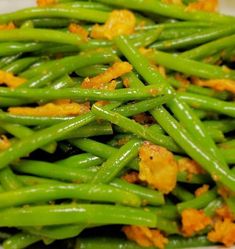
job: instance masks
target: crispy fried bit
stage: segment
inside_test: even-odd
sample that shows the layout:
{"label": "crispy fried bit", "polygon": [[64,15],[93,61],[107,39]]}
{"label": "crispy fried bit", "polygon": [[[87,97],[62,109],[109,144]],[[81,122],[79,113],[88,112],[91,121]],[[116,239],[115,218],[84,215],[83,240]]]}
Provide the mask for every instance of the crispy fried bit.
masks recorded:
{"label": "crispy fried bit", "polygon": [[223,206],[218,208],[217,210],[216,208],[216,214],[221,218],[224,220],[227,219],[231,219],[229,220],[235,221],[235,215],[233,215],[231,211],[227,205],[223,205]]}
{"label": "crispy fried bit", "polygon": [[152,124],[154,121],[153,117],[149,115],[148,115],[145,113],[141,113],[139,114],[138,114],[134,116],[133,115],[133,119],[137,122],[141,124]]}
{"label": "crispy fried bit", "polygon": [[56,0],[37,0],[37,5],[41,7],[44,7],[56,4]]}
{"label": "crispy fried bit", "polygon": [[134,171],[130,171],[132,172],[129,172],[122,176],[122,179],[130,183],[138,183],[139,181],[139,177],[138,172]]}
{"label": "crispy fried bit", "polygon": [[235,245],[235,223],[234,223],[229,219],[225,219],[224,221],[218,220],[215,222],[213,231],[209,232],[207,237],[209,241],[214,242],[218,242],[222,243],[226,246],[229,247]]}
{"label": "crispy fried bit", "polygon": [[224,186],[219,186],[217,190],[218,194],[222,196],[224,198],[229,198],[232,194],[230,190]]}
{"label": "crispy fried bit", "polygon": [[9,113],[16,115],[31,116],[73,116],[80,115],[89,111],[90,110],[89,105],[88,103],[83,104],[79,104],[74,102],[69,102],[71,103],[48,103],[42,106],[34,107],[11,107],[8,109]]}
{"label": "crispy fried bit", "polygon": [[197,162],[188,158],[180,158],[182,159],[178,160],[179,171],[182,172],[187,172],[188,176],[189,181],[190,180],[194,174],[204,174],[205,172]]}
{"label": "crispy fried bit", "polygon": [[191,3],[187,6],[186,11],[192,11],[199,10],[209,12],[216,12],[218,9],[218,0],[198,0],[195,2]]}
{"label": "crispy fried bit", "polygon": [[207,226],[212,224],[212,220],[208,217],[206,216],[202,210],[190,209],[185,209],[182,213],[182,231],[184,235],[185,236],[187,237],[191,236],[195,233],[200,231],[207,227]]}
{"label": "crispy fried bit", "polygon": [[11,145],[10,141],[8,139],[5,135],[1,135],[0,138],[0,151],[2,151],[8,149]]}
{"label": "crispy fried bit", "polygon": [[163,235],[159,230],[154,229],[150,229],[146,227],[138,226],[124,226],[122,230],[126,235],[129,240],[133,240],[134,241],[141,246],[146,247],[152,246],[156,246],[157,248],[164,249],[165,245],[168,243],[168,239],[165,237]]}
{"label": "crispy fried bit", "polygon": [[13,22],[9,22],[8,24],[4,24],[0,25],[0,30],[11,30],[16,29],[16,27]]}
{"label": "crispy fried bit", "polygon": [[82,83],[82,88],[102,89],[107,89],[111,90],[115,89],[116,85],[115,81],[112,81],[115,79],[131,71],[132,70],[132,66],[127,62],[117,62],[115,63],[103,73],[99,75],[92,78],[86,78]]}
{"label": "crispy fried bit", "polygon": [[3,84],[4,84],[11,88],[15,88],[21,85],[26,82],[26,79],[14,76],[14,75],[8,72],[7,72],[0,70],[0,85]]}
{"label": "crispy fried bit", "polygon": [[199,86],[209,87],[210,88],[214,89],[218,91],[228,91],[234,93],[235,93],[235,82],[234,80],[224,79],[216,79],[206,80],[196,79],[192,82],[195,84]]}
{"label": "crispy fried bit", "polygon": [[115,37],[117,36],[126,34],[127,35],[134,33],[135,29],[136,19],[134,15],[131,11],[127,10],[115,10],[113,11],[112,11],[108,19],[105,24],[101,26],[97,24],[93,26],[91,33],[91,37],[93,38],[100,39],[105,38],[111,40]]}
{"label": "crispy fried bit", "polygon": [[70,32],[78,35],[85,41],[89,40],[88,39],[88,36],[89,34],[87,30],[85,29],[80,25],[75,23],[71,23],[68,28]]}
{"label": "crispy fried bit", "polygon": [[205,184],[203,186],[198,188],[197,190],[196,188],[195,195],[197,197],[198,197],[205,193],[209,190],[209,185]]}
{"label": "crispy fried bit", "polygon": [[154,145],[147,142],[142,146],[141,146],[139,154],[140,158],[140,171],[139,176],[140,180],[145,181],[150,185],[155,188],[166,194],[170,192],[175,188],[178,169],[177,163],[174,158],[173,154],[166,149],[160,146]]}

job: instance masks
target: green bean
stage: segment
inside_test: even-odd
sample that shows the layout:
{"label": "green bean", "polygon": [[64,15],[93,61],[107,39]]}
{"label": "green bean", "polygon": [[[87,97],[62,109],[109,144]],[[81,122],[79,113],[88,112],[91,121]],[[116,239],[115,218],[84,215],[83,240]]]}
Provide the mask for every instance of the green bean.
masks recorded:
{"label": "green bean", "polygon": [[59,225],[68,224],[77,224],[75,223],[85,224],[89,225],[91,221],[96,224],[102,223],[109,224],[123,224],[138,225],[152,227],[156,227],[157,223],[157,217],[152,213],[141,209],[128,207],[107,205],[89,204],[67,204],[62,205],[51,205],[16,208],[1,210],[0,213],[2,218],[0,222],[0,227],[8,226],[9,227],[22,226],[20,227],[29,226]]}
{"label": "green bean", "polygon": [[24,21],[20,26],[21,29],[34,28],[34,25],[32,21],[30,20],[26,20],[28,21]]}
{"label": "green bean", "polygon": [[198,141],[194,141],[191,136],[184,128],[184,127],[177,122],[164,108],[159,108],[153,111],[152,110],[152,115],[156,118],[160,125],[163,126],[167,133],[171,135],[183,149],[207,171],[208,171],[215,181],[219,181],[221,182],[230,189],[234,191],[235,187],[234,183],[235,181],[235,175],[231,174],[229,168],[225,168],[218,160],[214,155],[210,154],[202,148],[200,143]]}
{"label": "green bean", "polygon": [[192,106],[199,109],[213,111],[230,116],[231,117],[235,117],[235,104],[232,102],[228,102],[205,96],[193,94],[194,93],[177,93],[178,97],[183,100],[191,106]]}
{"label": "green bean", "polygon": [[185,8],[178,5],[172,4],[167,4],[160,1],[152,0],[145,1],[141,0],[131,0],[127,2],[128,1],[122,0],[118,0],[114,2],[111,0],[96,0],[96,2],[106,3],[106,4],[123,7],[145,12],[148,12],[174,18],[185,20],[201,21],[217,23],[221,23],[228,24],[233,23],[234,17],[230,16],[227,16],[216,13],[211,13],[200,11],[186,11],[186,9]]}
{"label": "green bean", "polygon": [[14,55],[1,58],[0,59],[0,68],[4,67],[8,65],[18,59],[22,54],[23,53],[19,53]]}
{"label": "green bean", "polygon": [[109,121],[131,132],[132,132],[138,136],[148,140],[152,142],[165,147],[172,151],[177,152],[181,152],[181,150],[174,142],[164,135],[156,134],[147,128],[139,124],[133,120],[127,118],[115,112],[109,111],[97,106],[98,105],[93,105],[92,110],[93,113],[98,117]]}
{"label": "green bean", "polygon": [[214,200],[209,203],[204,209],[204,213],[208,216],[213,217],[215,214],[216,212],[216,208],[217,209],[222,206],[223,202],[222,198],[218,198]]}
{"label": "green bean", "polygon": [[[211,138],[207,133],[203,125],[194,113],[187,104],[186,104],[177,97],[167,103],[169,107],[177,117],[185,126],[191,136],[199,143],[203,143],[204,149],[213,154],[217,158],[220,163],[222,168],[229,169],[223,157],[218,150],[215,144]],[[170,93],[174,94],[173,89],[169,86],[166,80],[158,73],[153,69],[151,64],[144,56],[140,54],[124,36],[121,36],[116,39],[116,43],[118,47],[125,55],[129,61],[133,64],[135,68],[140,74],[149,84],[154,85],[158,84],[163,85],[167,88]],[[158,116],[152,114],[155,118]],[[156,120],[160,123],[158,119]],[[164,130],[166,128],[163,126]]]}
{"label": "green bean", "polygon": [[16,175],[16,176],[19,180],[21,182],[26,186],[30,186],[46,184],[63,184],[65,183],[58,180],[54,180],[40,177],[24,175]]}
{"label": "green bean", "polygon": [[163,95],[165,96],[160,96],[156,98],[142,101],[130,104],[125,105],[117,108],[117,109],[114,110],[121,115],[125,116],[126,117],[133,116],[143,112],[145,112],[163,104],[167,103],[169,100],[173,98],[173,95]]}
{"label": "green bean", "polygon": [[[46,17],[42,18],[36,18],[30,19],[33,24],[34,27],[37,28],[63,28],[68,26],[71,22],[71,20],[64,18],[49,18]],[[23,22],[21,21],[16,21],[16,24],[20,24]]]}
{"label": "green bean", "polygon": [[112,154],[112,156],[105,162],[101,165],[98,171],[94,177],[91,182],[94,184],[102,183],[106,183],[111,182],[113,178],[117,176],[124,167],[133,159],[137,156],[139,148],[141,144],[141,141],[137,139],[132,139],[118,150]]}
{"label": "green bean", "polygon": [[235,37],[235,35],[229,35],[231,36],[223,37],[214,41],[209,42],[198,47],[192,49],[185,52],[181,53],[181,56],[191,59],[202,59],[208,56],[218,53],[224,49],[235,46],[234,45]]}
{"label": "green bean", "polygon": [[35,57],[31,57],[27,58],[23,58],[11,63],[12,64],[7,65],[6,67],[2,68],[3,71],[10,72],[14,74],[18,74],[25,70],[26,69],[39,60],[39,58]]}
{"label": "green bean", "polygon": [[[45,46],[46,45],[34,42],[29,43],[11,42],[4,42],[6,43],[1,42],[0,45],[0,56],[10,56],[18,55],[18,53],[31,52],[40,50],[44,48]],[[5,40],[7,41],[11,40],[9,39],[10,40]],[[22,32],[21,29],[20,32]],[[5,66],[4,63],[3,66]]]}
{"label": "green bean", "polygon": [[43,161],[22,160],[18,163],[14,164],[13,168],[18,172],[30,174],[38,176],[65,181],[74,182],[80,182],[85,183],[89,182],[97,171],[99,169],[96,167],[94,167],[86,169],[80,169],[63,167],[52,163],[43,162]]}
{"label": "green bean", "polygon": [[89,113],[82,115],[79,116],[71,120],[66,121],[60,124],[46,128],[40,131],[35,132],[33,136],[27,137],[14,144],[8,149],[0,154],[0,168],[3,168],[13,161],[17,159],[22,156],[24,156],[38,148],[51,142],[57,140],[61,137],[78,128],[89,123],[90,122],[94,119],[94,115],[93,114],[89,112]]}
{"label": "green bean", "polygon": [[178,38],[170,40],[162,41],[154,43],[151,47],[154,48],[161,50],[179,49],[191,47],[195,45],[199,45],[206,42],[212,41],[212,40],[227,36],[233,34],[235,30],[235,26],[221,26],[223,27],[219,27],[216,29],[212,28],[211,30],[205,30],[192,34],[188,36]]}
{"label": "green bean", "polygon": [[212,120],[206,121],[203,122],[205,126],[209,129],[213,129],[220,130],[224,133],[227,133],[232,131],[235,130],[235,121],[232,119],[225,120],[227,119],[225,119],[223,120],[224,119],[217,121],[216,120]]}
{"label": "green bean", "polygon": [[63,117],[57,116],[59,117],[48,117],[44,116],[42,117],[28,116],[24,116],[14,115],[7,112],[2,112],[4,111],[0,110],[0,120],[7,122],[16,123],[23,125],[31,126],[35,126],[39,125],[48,126],[53,125],[66,121],[74,119],[74,117],[69,116]]}
{"label": "green bean", "polygon": [[1,170],[0,173],[0,182],[4,190],[15,190],[21,188],[23,185],[20,180],[17,179],[17,177],[12,171],[9,167],[6,168]]}
{"label": "green bean", "polygon": [[208,175],[210,174],[194,174],[189,176],[189,174],[187,172],[183,171],[182,172],[178,172],[177,179],[178,182],[188,183],[195,184],[207,184],[213,182],[210,176]]}
{"label": "green bean", "polygon": [[[29,136],[33,136],[34,132],[34,131],[27,127],[23,126],[19,124],[15,124],[9,123],[0,122],[0,127],[1,127],[9,133],[20,139],[22,139],[25,137]],[[56,142],[53,142],[45,146],[41,147],[44,150],[49,153],[54,153],[55,151],[57,146]]]}
{"label": "green bean", "polygon": [[11,21],[15,21],[31,19],[35,18],[54,17],[67,18],[72,19],[79,20],[102,23],[106,21],[108,17],[109,13],[108,12],[91,9],[81,8],[72,8],[72,10],[69,6],[67,7],[59,7],[55,6],[53,7],[47,7],[49,8],[41,7],[34,7],[21,10],[12,13],[2,14],[0,18],[0,23],[6,23]]}
{"label": "green bean", "polygon": [[[106,144],[101,143],[90,139],[85,138],[81,139],[77,139],[69,140],[73,145],[86,152],[88,152],[92,154],[101,158],[107,159],[117,152],[117,149],[113,148],[113,147]],[[133,161],[129,163],[129,167],[133,168],[134,169],[138,169],[138,161],[134,160]]]}
{"label": "green bean", "polygon": [[[95,51],[92,51],[78,55],[73,56],[69,56],[62,59],[49,62],[39,67],[40,71],[36,71],[37,75],[22,85],[21,87],[39,87],[43,86],[47,84],[51,81],[70,73],[71,73],[78,68],[81,67],[92,65],[98,63],[109,63],[114,61],[116,57],[112,52],[111,50],[103,50],[99,52]],[[60,68],[60,70],[56,69]]]}
{"label": "green bean", "polygon": [[173,205],[165,204],[167,205],[165,205],[161,207],[157,207],[147,206],[146,209],[148,209],[152,212],[157,214],[157,216],[162,217],[168,219],[173,219],[173,220],[178,218],[179,216],[179,214],[176,207]]}
{"label": "green bean", "polygon": [[191,200],[177,204],[177,208],[180,213],[185,209],[191,208],[200,209],[205,207],[218,196],[217,195],[216,189],[211,189],[213,190],[208,191],[205,193]]}
{"label": "green bean", "polygon": [[9,89],[4,87],[0,87],[0,96],[5,97],[11,97],[23,99],[27,99],[27,98],[31,99],[31,102],[35,102],[35,100],[53,100],[58,99],[69,98],[75,100],[79,99],[80,100],[102,100],[121,101],[138,100],[156,97],[156,95],[160,95],[165,93],[164,88],[153,86],[145,86],[145,87],[133,89],[123,88],[125,89],[119,89],[112,91],[106,90],[92,89],[72,88],[62,89],[59,91],[54,91],[54,89],[47,88],[39,89],[31,89],[23,88]]}
{"label": "green bean", "polygon": [[131,184],[121,179],[115,178],[110,184],[110,185],[120,189],[125,190],[131,193],[135,194],[141,198],[142,204],[143,205],[147,205],[147,204],[155,206],[162,205],[165,203],[163,194],[160,192],[152,189],[146,188],[142,186],[134,184]]}
{"label": "green bean", "polygon": [[229,140],[225,142],[218,145],[221,149],[234,149],[235,147],[235,139],[230,139],[232,140]]}
{"label": "green bean", "polygon": [[179,200],[184,201],[188,201],[194,199],[194,195],[188,191],[184,188],[178,185],[173,189],[172,194],[178,198]]}
{"label": "green bean", "polygon": [[63,7],[76,8],[80,8],[91,9],[105,11],[111,11],[112,9],[111,7],[104,4],[96,3],[97,2],[80,1],[71,1],[67,3],[65,3],[62,1],[58,1],[56,6],[59,7]]}
{"label": "green bean", "polygon": [[[143,247],[134,242],[119,238],[107,237],[89,237],[85,238],[79,238],[77,239],[75,249],[94,249],[99,248],[108,249],[112,248],[113,249],[142,249]],[[183,238],[176,236],[171,236],[173,237],[169,237],[169,241],[165,248],[168,249],[186,248],[201,247],[212,245],[212,243],[207,240],[206,236],[195,237],[191,238]],[[149,249],[154,249],[157,247],[150,246]]]}
{"label": "green bean", "polygon": [[208,79],[221,79],[225,78],[230,79],[235,79],[235,74],[233,70],[229,71],[228,73],[224,71],[222,67],[217,66],[204,63],[188,59],[183,57],[179,55],[171,54],[155,50],[151,54],[147,54],[148,58],[154,62],[164,66],[175,71],[177,71],[183,73],[187,75],[200,77]]}
{"label": "green bean", "polygon": [[231,211],[234,216],[235,214],[235,203],[234,205],[235,201],[235,197],[233,196],[226,198],[225,201]]}
{"label": "green bean", "polygon": [[94,65],[86,67],[80,68],[75,71],[77,75],[81,76],[82,77],[93,77],[104,72],[108,69],[108,66],[99,64],[95,65]]}
{"label": "green bean", "polygon": [[56,164],[67,167],[78,168],[88,168],[90,167],[99,165],[103,163],[103,160],[99,157],[93,155],[89,153],[82,153],[84,154],[75,155],[62,160],[56,162]]}
{"label": "green bean", "polygon": [[234,148],[232,149],[221,149],[221,152],[225,158],[227,162],[227,163],[232,164],[234,164],[235,162],[235,150]]}
{"label": "green bean", "polygon": [[140,205],[140,200],[137,196],[133,194],[115,187],[102,184],[95,185],[93,184],[81,184],[77,185],[67,184],[54,184],[45,184],[41,185],[26,187],[13,191],[9,191],[5,193],[0,194],[0,199],[3,202],[0,204],[1,208],[8,208],[12,206],[20,206],[26,204],[30,204],[40,202],[45,202],[53,200],[64,199],[77,199],[94,201],[99,202],[103,202],[118,203],[123,205],[139,207]]}
{"label": "green bean", "polygon": [[40,237],[26,233],[18,233],[5,240],[2,246],[6,249],[23,249],[41,240]]}

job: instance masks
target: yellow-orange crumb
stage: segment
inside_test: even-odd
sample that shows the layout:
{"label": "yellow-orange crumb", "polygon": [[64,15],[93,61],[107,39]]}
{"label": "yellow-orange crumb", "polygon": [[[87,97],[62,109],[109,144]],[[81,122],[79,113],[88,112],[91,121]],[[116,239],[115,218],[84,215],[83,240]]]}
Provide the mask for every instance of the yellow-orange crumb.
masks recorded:
{"label": "yellow-orange crumb", "polygon": [[223,205],[223,206],[217,209],[216,208],[216,213],[219,217],[220,218],[224,219],[222,220],[226,219],[229,219],[233,221],[235,221],[235,215],[233,215],[231,211],[227,205]]}
{"label": "yellow-orange crumb", "polygon": [[26,82],[26,79],[14,76],[12,73],[7,72],[0,70],[0,85],[3,84],[4,84],[11,88],[15,88],[21,85]]}
{"label": "yellow-orange crumb", "polygon": [[32,116],[74,116],[89,112],[90,108],[89,109],[89,104],[85,103],[86,104],[80,104],[73,102],[69,102],[71,103],[62,103],[58,104],[54,103],[48,103],[42,106],[34,107],[9,107],[8,112],[15,115]]}
{"label": "yellow-orange crumb", "polygon": [[56,4],[56,0],[37,0],[37,5],[41,7],[44,7]]}
{"label": "yellow-orange crumb", "polygon": [[170,192],[175,188],[176,184],[177,175],[178,169],[177,163],[174,158],[173,154],[166,149],[160,146],[155,145],[145,142],[141,147],[139,153],[140,160],[140,164],[139,176],[140,180],[145,181],[151,186],[157,189],[166,194]]}
{"label": "yellow-orange crumb", "polygon": [[189,86],[190,82],[184,75],[177,73],[175,75],[175,79],[181,83],[180,88],[176,91],[182,91],[180,92],[186,91],[188,86]]}
{"label": "yellow-orange crumb", "polygon": [[132,70],[132,66],[127,62],[116,62],[103,73],[92,78],[87,78],[82,82],[81,87],[84,88],[103,89],[107,89],[111,90],[115,89],[116,85],[115,81],[112,81],[115,79],[131,71]]}
{"label": "yellow-orange crumb", "polygon": [[154,122],[154,120],[152,116],[148,115],[145,113],[141,113],[139,114],[138,114],[134,116],[133,115],[133,119],[137,122],[141,124],[150,124]]}
{"label": "yellow-orange crumb", "polygon": [[182,215],[182,231],[184,235],[184,236],[188,237],[193,235],[193,234],[198,232],[207,227],[207,226],[212,224],[212,220],[208,217],[206,216],[202,210],[190,209],[186,209],[182,212],[181,217]]}
{"label": "yellow-orange crumb", "polygon": [[85,29],[80,25],[75,23],[71,23],[68,28],[70,32],[78,35],[85,41],[89,40],[88,39],[88,36],[89,34],[87,30]]}
{"label": "yellow-orange crumb", "polygon": [[222,243],[226,246],[229,247],[235,245],[235,223],[234,223],[229,219],[225,219],[224,221],[218,220],[215,222],[213,231],[209,232],[207,237],[209,241],[214,242],[218,242]]}
{"label": "yellow-orange crumb", "polygon": [[224,198],[229,198],[231,195],[232,194],[230,190],[224,186],[219,186],[217,190],[218,194],[222,196]]}
{"label": "yellow-orange crumb", "polygon": [[205,80],[197,79],[193,81],[193,83],[199,86],[203,86],[208,87],[214,89],[218,91],[228,91],[234,93],[235,93],[235,82],[234,80],[224,79],[217,79]]}
{"label": "yellow-orange crumb", "polygon": [[5,135],[1,135],[0,138],[0,151],[2,151],[8,149],[11,145],[10,141],[8,139]]}
{"label": "yellow-orange crumb", "polygon": [[203,194],[207,192],[209,189],[209,185],[205,184],[203,184],[203,186],[198,188],[198,189],[195,190],[195,196],[198,197]]}
{"label": "yellow-orange crumb", "polygon": [[123,229],[122,229],[125,234],[129,240],[133,240],[134,241],[141,246],[146,247],[152,246],[156,246],[157,248],[164,249],[165,245],[168,243],[168,239],[158,230],[154,229],[150,229],[146,227],[138,226],[124,226]]}
{"label": "yellow-orange crumb", "polygon": [[7,23],[9,24],[4,24],[0,25],[0,30],[11,30],[16,29],[16,27],[14,23],[12,22]]}
{"label": "yellow-orange crumb", "polygon": [[122,176],[122,179],[130,183],[138,183],[139,181],[139,177],[138,172],[134,171],[130,171],[132,172],[127,173]]}
{"label": "yellow-orange crumb", "polygon": [[115,10],[113,11],[112,11],[108,19],[105,24],[101,26],[97,24],[92,27],[91,36],[92,37],[98,39],[100,39],[105,38],[111,40],[115,37],[117,36],[126,34],[127,35],[134,33],[135,29],[136,19],[134,15],[131,11],[127,10]]}
{"label": "yellow-orange crumb", "polygon": [[218,0],[198,0],[198,1],[191,3],[186,7],[186,11],[194,11],[196,10],[210,12],[216,12],[218,9]]}

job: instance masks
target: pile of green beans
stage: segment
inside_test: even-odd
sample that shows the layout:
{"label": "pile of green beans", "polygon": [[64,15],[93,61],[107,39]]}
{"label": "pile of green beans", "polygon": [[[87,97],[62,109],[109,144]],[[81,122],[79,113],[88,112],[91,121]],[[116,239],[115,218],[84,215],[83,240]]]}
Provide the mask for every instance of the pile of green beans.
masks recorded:
{"label": "pile of green beans", "polygon": [[[106,249],[137,249],[146,248],[139,242],[128,240],[122,231],[123,226],[148,227],[149,232],[159,230],[168,240],[164,249],[203,247],[221,244],[209,241],[207,234],[214,229],[211,225],[187,238],[182,233],[182,216],[185,210],[192,209],[199,210],[212,219],[216,217],[216,209],[226,205],[235,218],[235,120],[234,92],[199,86],[192,83],[195,78],[228,80],[235,84],[234,44],[235,38],[235,17],[199,10],[188,11],[187,6],[191,1],[183,1],[184,5],[170,4],[160,0],[82,0],[56,0],[51,4],[24,9],[0,15],[0,243],[6,249],[43,248]],[[140,149],[149,144],[166,148],[177,165],[186,158],[198,164],[202,170],[198,173],[177,170],[175,187],[167,194],[145,181],[140,180]],[[119,34],[111,40],[91,38],[90,33],[94,25],[104,25],[115,10],[130,10],[137,21],[131,34]],[[35,107],[66,99],[77,104],[90,103],[88,111],[79,115],[36,116],[13,114],[9,109],[16,107]],[[132,66],[132,71],[117,77],[115,89],[99,88],[85,89],[82,84],[85,80],[105,73],[113,64],[127,62]],[[72,22],[89,33],[88,40],[68,29]],[[22,85],[12,88],[6,85],[12,76],[24,79]],[[209,186],[209,190],[197,196],[194,192],[205,184]],[[9,30],[4,27],[13,22],[15,29]],[[149,249],[159,248],[150,243]],[[226,195],[221,195],[221,189],[226,191]],[[189,83],[182,83],[180,77]]]}

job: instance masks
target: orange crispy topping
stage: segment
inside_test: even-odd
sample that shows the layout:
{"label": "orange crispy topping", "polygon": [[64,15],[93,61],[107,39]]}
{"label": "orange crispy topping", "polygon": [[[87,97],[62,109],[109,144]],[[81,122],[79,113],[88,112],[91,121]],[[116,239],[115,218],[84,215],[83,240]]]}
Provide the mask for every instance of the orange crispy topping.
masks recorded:
{"label": "orange crispy topping", "polygon": [[182,231],[184,235],[188,237],[193,235],[195,233],[200,231],[205,228],[209,225],[212,224],[212,220],[208,217],[206,216],[202,210],[190,209],[185,209],[182,213]]}
{"label": "orange crispy topping", "polygon": [[56,0],[37,0],[37,5],[41,7],[44,7],[56,4]]}
{"label": "orange crispy topping", "polygon": [[82,83],[82,88],[104,89],[108,89],[112,90],[115,89],[116,85],[116,84],[113,80],[131,71],[132,70],[132,66],[127,62],[117,62],[115,63],[103,73],[99,75],[92,78],[86,78]]}
{"label": "orange crispy topping", "polygon": [[13,22],[9,22],[11,23],[5,24],[0,25],[0,30],[11,30],[16,29],[16,27]]}
{"label": "orange crispy topping", "polygon": [[216,12],[218,8],[218,0],[198,0],[195,2],[191,3],[187,6],[186,11],[192,11],[199,10],[209,12]]}
{"label": "orange crispy topping", "polygon": [[217,215],[224,220],[225,219],[229,219],[233,221],[235,221],[235,215],[233,215],[231,211],[227,205],[223,205],[223,206],[217,209],[216,212]]}
{"label": "orange crispy topping", "polygon": [[89,40],[88,39],[88,34],[89,34],[87,30],[85,29],[80,25],[73,23],[71,23],[68,28],[70,32],[78,35],[85,41]]}
{"label": "orange crispy topping", "polygon": [[205,173],[205,172],[197,162],[188,158],[180,158],[182,159],[178,160],[179,170],[180,172],[185,171],[190,174],[201,174]]}
{"label": "orange crispy topping", "polygon": [[122,179],[130,183],[138,183],[139,181],[139,176],[137,172],[135,171],[131,171],[133,172],[126,173],[126,174],[122,176]]}
{"label": "orange crispy topping", "polygon": [[0,70],[0,85],[3,84],[4,84],[11,88],[15,88],[26,82],[26,80],[22,78],[14,76],[14,75],[8,72],[7,72]]}
{"label": "orange crispy topping", "polygon": [[90,104],[80,104],[73,102],[69,102],[71,103],[58,103],[60,104],[54,103],[48,103],[42,106],[34,107],[11,107],[8,109],[9,113],[16,115],[31,116],[74,116],[82,114],[87,112],[90,110],[89,105]]}
{"label": "orange crispy topping", "polygon": [[0,138],[0,151],[2,151],[8,149],[11,145],[10,141],[8,139],[5,135],[1,135]]}
{"label": "orange crispy topping", "polygon": [[166,149],[160,146],[154,145],[147,142],[140,148],[139,154],[140,158],[140,171],[139,176],[140,180],[145,181],[152,186],[157,189],[166,194],[170,192],[175,188],[178,169],[177,163],[174,159],[173,154]]}
{"label": "orange crispy topping", "polygon": [[235,223],[234,223],[229,219],[225,219],[224,221],[218,220],[216,221],[214,226],[214,230],[208,233],[208,240],[212,242],[218,242],[222,243],[226,246],[229,247],[235,245]]}
{"label": "orange crispy topping", "polygon": [[199,86],[203,86],[207,87],[212,88],[218,91],[229,91],[233,93],[235,93],[235,81],[227,79],[219,79],[205,80],[197,79],[193,81],[193,83]]}
{"label": "orange crispy topping", "polygon": [[198,188],[197,190],[196,188],[195,195],[197,197],[205,193],[209,190],[209,185],[205,184],[203,186]]}
{"label": "orange crispy topping", "polygon": [[232,193],[227,188],[223,186],[219,186],[217,190],[218,194],[220,195],[224,198],[229,198],[230,197]]}
{"label": "orange crispy topping", "polygon": [[112,11],[108,19],[105,24],[101,26],[97,24],[93,26],[91,33],[91,37],[100,39],[105,38],[111,40],[115,37],[117,36],[126,34],[127,35],[134,33],[136,21],[136,19],[134,15],[131,11],[127,10],[116,10]]}
{"label": "orange crispy topping", "polygon": [[163,235],[159,230],[152,229],[146,228],[148,227],[134,226],[124,226],[122,230],[126,235],[129,240],[133,240],[134,241],[141,246],[146,247],[152,246],[156,246],[158,248],[163,249],[168,242],[168,239],[165,237]]}

